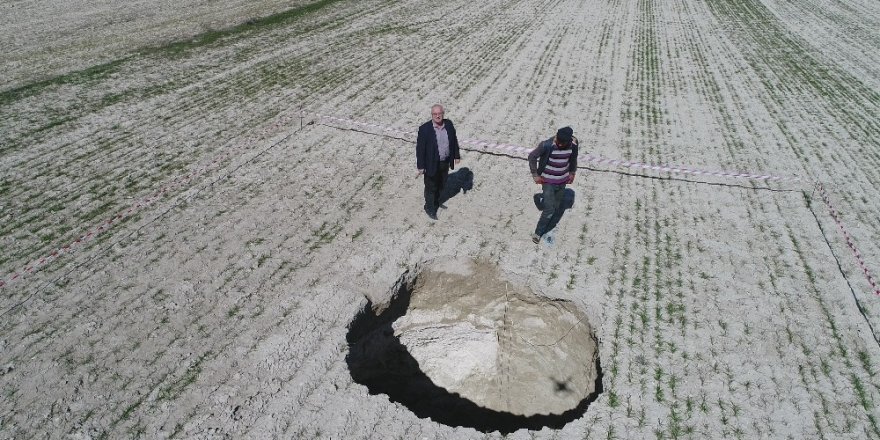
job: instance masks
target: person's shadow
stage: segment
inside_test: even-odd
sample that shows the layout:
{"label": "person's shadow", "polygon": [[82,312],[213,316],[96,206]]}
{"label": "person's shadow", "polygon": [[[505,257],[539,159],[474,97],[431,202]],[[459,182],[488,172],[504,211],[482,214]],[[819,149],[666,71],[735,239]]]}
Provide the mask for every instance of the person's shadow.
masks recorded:
{"label": "person's shadow", "polygon": [[466,167],[463,167],[449,174],[443,191],[440,198],[440,203],[442,204],[460,193],[466,194],[467,192],[473,188],[473,172]]}
{"label": "person's shadow", "polygon": [[[571,188],[566,188],[563,192],[563,197],[561,203],[557,208],[547,227],[548,232],[554,229],[561,219],[565,211],[572,208],[575,202],[575,193]],[[536,193],[533,197],[536,208],[540,211],[543,211],[544,206],[543,201],[543,193]]]}

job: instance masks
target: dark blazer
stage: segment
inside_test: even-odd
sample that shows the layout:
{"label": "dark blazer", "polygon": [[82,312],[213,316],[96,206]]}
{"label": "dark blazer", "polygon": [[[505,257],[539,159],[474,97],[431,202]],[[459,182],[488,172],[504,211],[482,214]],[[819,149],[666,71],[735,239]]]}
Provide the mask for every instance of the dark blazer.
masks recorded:
{"label": "dark blazer", "polygon": [[[436,136],[433,126],[433,121],[429,121],[419,127],[416,144],[417,169],[424,170],[426,175],[431,176],[435,175],[440,161]],[[450,169],[454,169],[454,163],[452,159],[460,159],[459,145],[455,129],[451,121],[447,119],[443,119],[444,124],[449,138],[449,142],[450,158],[449,156]]]}

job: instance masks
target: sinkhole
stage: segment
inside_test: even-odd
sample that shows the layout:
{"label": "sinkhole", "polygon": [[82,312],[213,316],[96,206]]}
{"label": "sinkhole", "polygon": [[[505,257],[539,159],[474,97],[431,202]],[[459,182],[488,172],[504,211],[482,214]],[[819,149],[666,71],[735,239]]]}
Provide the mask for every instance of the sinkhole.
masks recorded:
{"label": "sinkhole", "polygon": [[404,273],[391,290],[388,301],[381,304],[368,303],[350,324],[347,339],[349,350],[346,359],[353,380],[366,386],[371,394],[384,394],[392,401],[402,404],[418,416],[451,426],[471,427],[480,431],[510,433],[520,429],[560,428],[583,415],[602,390],[602,377],[596,338],[586,315],[573,302],[536,295],[528,288],[510,281],[494,264],[467,259],[427,262]]}

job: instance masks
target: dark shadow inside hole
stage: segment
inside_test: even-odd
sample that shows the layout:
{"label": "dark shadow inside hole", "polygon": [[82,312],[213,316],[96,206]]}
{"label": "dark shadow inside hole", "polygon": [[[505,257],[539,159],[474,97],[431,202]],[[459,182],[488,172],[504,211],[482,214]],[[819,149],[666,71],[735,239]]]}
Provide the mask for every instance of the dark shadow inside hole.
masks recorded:
{"label": "dark shadow inside hole", "polygon": [[[602,391],[602,369],[597,355],[596,360],[596,377],[593,391],[574,408],[559,414],[524,416],[483,407],[435,384],[420,368],[417,362],[394,334],[392,323],[405,314],[409,306],[414,281],[407,282],[402,279],[388,308],[376,315],[373,311],[373,304],[369,302],[352,322],[346,337],[349,350],[346,359],[350,373],[354,381],[367,387],[372,395],[385,394],[392,401],[404,405],[420,418],[429,418],[436,422],[454,427],[469,427],[485,433],[496,431],[506,435],[521,429],[539,430],[545,427],[557,429],[581,417]],[[561,392],[570,391],[565,380],[553,379]]]}

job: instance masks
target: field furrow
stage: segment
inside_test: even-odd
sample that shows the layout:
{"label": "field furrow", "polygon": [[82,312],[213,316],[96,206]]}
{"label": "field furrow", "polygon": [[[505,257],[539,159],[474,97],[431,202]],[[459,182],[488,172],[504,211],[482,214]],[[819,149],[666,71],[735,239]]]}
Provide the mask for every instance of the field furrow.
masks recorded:
{"label": "field furrow", "polygon": [[[868,0],[610,0],[500,0],[444,3],[334,0],[229,2],[222,8],[204,1],[75,2],[65,5],[33,0],[0,6],[9,23],[0,30],[4,51],[0,101],[0,435],[13,438],[573,438],[880,438],[880,301],[868,279],[880,277],[880,135],[877,54],[880,5]],[[400,277],[424,264],[462,258],[481,260],[502,269],[509,282],[533,289],[541,301],[569,301],[588,317],[598,343],[602,390],[583,412],[557,427],[493,431],[437,422],[353,380],[348,331],[365,307],[390,301]],[[581,154],[576,180],[566,188],[560,222],[537,246],[530,239],[543,204],[521,147],[530,150],[564,126],[573,126]],[[423,213],[423,178],[416,173],[414,133],[440,102],[469,150],[449,176],[444,204],[434,222]],[[510,350],[523,322],[511,322],[506,309],[495,341]],[[739,172],[796,178],[780,180],[738,176]],[[567,378],[552,378],[559,394],[568,391]],[[476,152],[471,142],[498,143]]]}

